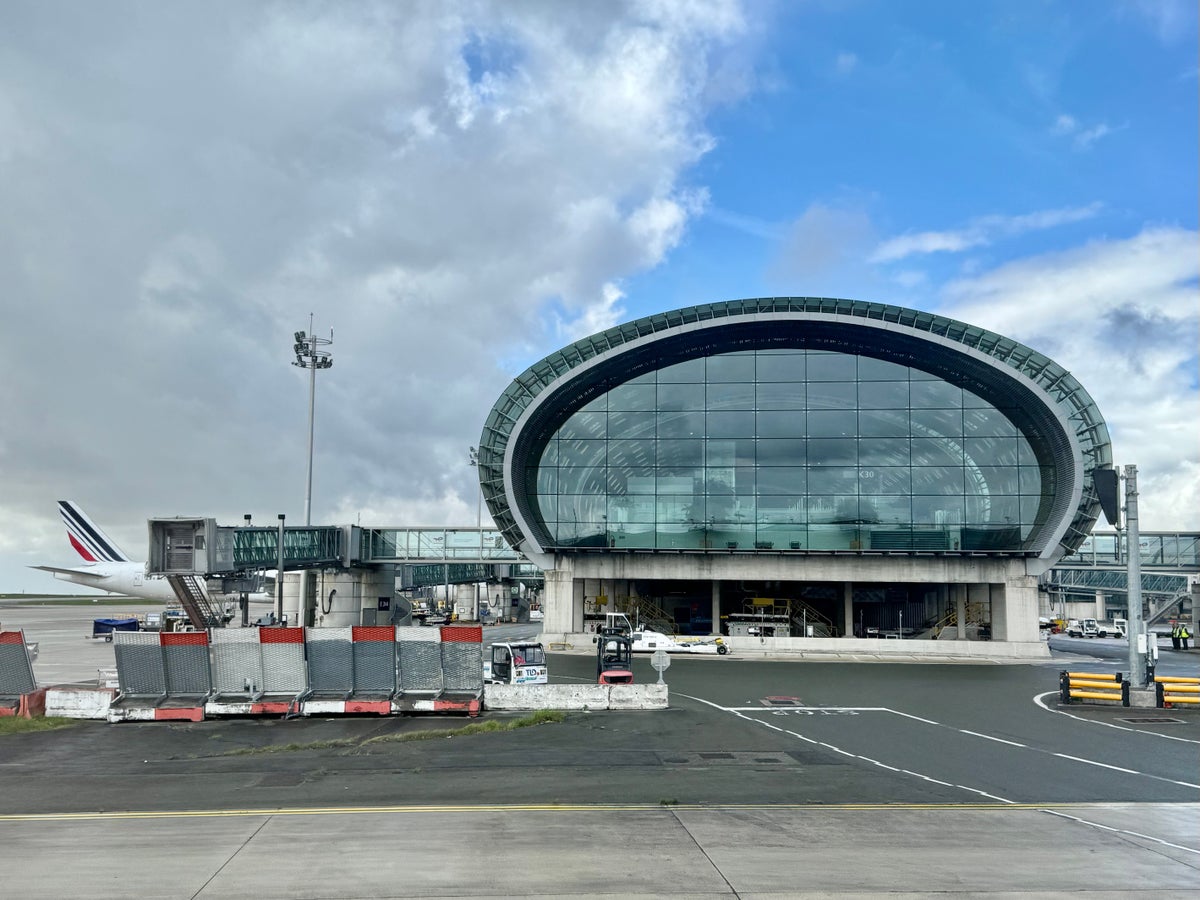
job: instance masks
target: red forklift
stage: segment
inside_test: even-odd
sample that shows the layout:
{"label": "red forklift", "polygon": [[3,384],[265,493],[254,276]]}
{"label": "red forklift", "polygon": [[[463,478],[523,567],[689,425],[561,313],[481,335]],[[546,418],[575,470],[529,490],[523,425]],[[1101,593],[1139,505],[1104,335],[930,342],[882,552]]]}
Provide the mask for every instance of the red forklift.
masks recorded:
{"label": "red forklift", "polygon": [[597,670],[598,684],[632,684],[634,680],[631,666],[632,662],[632,642],[629,636],[616,629],[603,628],[597,638]]}

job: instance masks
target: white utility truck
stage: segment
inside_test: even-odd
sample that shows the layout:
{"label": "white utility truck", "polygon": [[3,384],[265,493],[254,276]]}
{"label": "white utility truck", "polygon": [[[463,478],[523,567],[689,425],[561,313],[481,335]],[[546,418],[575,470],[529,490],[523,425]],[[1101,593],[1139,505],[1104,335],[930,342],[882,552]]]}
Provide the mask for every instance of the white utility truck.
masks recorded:
{"label": "white utility truck", "polygon": [[490,658],[485,658],[483,665],[484,683],[517,685],[528,684],[548,684],[548,667],[543,644],[534,642],[492,643],[490,650]]}

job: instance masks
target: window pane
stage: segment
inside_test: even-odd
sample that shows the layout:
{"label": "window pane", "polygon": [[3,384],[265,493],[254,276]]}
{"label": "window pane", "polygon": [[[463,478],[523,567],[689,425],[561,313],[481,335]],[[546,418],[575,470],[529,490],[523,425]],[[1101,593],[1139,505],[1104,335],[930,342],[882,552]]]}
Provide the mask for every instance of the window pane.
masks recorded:
{"label": "window pane", "polygon": [[578,441],[568,441],[564,440],[559,443],[560,466],[603,466],[605,460],[606,442],[598,440]]}
{"label": "window pane", "polygon": [[770,494],[803,496],[806,491],[807,479],[807,469],[797,466],[784,466],[772,468],[760,468],[757,473],[758,493],[762,495]]}
{"label": "window pane", "polygon": [[705,389],[703,383],[690,384],[659,384],[658,389],[658,406],[660,410],[703,410],[705,402]]}
{"label": "window pane", "polygon": [[892,437],[907,437],[909,433],[909,417],[906,411],[901,410],[891,411],[881,411],[861,410],[858,414],[858,434],[865,438]]}
{"label": "window pane", "polygon": [[801,385],[806,381],[806,356],[804,351],[779,351],[759,352],[757,359],[757,379],[761,388],[770,382],[795,382]]}
{"label": "window pane", "polygon": [[751,411],[724,411],[720,412],[708,412],[707,417],[707,433],[709,437],[730,437],[753,436],[755,432],[755,413]]}
{"label": "window pane", "polygon": [[757,406],[760,410],[775,409],[796,410],[805,408],[807,395],[806,386],[800,383],[759,383],[756,388],[756,398]]}
{"label": "window pane", "polygon": [[607,463],[610,468],[630,468],[650,466],[656,465],[656,443],[652,440],[613,440],[608,442],[608,450]]}
{"label": "window pane", "polygon": [[631,383],[618,386],[609,392],[609,412],[616,410],[654,410],[656,402],[656,386],[652,383]]}
{"label": "window pane", "polygon": [[858,443],[859,465],[907,466],[910,461],[909,442],[907,438],[874,438],[872,439],[860,439]]}
{"label": "window pane", "polygon": [[810,351],[808,358],[808,380],[810,384],[814,382],[852,382],[856,380],[857,358],[851,355],[836,353],[829,353]]}
{"label": "window pane", "polygon": [[930,409],[913,409],[911,413],[912,431],[914,437],[933,437],[937,436],[962,437],[963,431],[962,414],[960,410]]}
{"label": "window pane", "polygon": [[930,381],[918,382],[914,381],[911,385],[911,403],[914,408],[962,408],[962,389],[941,381]]}
{"label": "window pane", "polygon": [[965,434],[969,436],[1017,436],[1017,427],[1000,412],[992,407],[988,409],[972,409],[964,410],[963,419]]}
{"label": "window pane", "polygon": [[706,373],[708,382],[753,382],[755,377],[755,360],[753,352],[743,354],[724,354],[711,357],[707,360],[707,366]]}
{"label": "window pane", "polygon": [[717,384],[709,383],[707,387],[707,406],[708,410],[721,409],[753,410],[755,406],[755,389],[753,383],[723,383]]}
{"label": "window pane", "polygon": [[609,434],[615,437],[626,438],[654,438],[656,431],[656,412],[609,412]]}
{"label": "window pane", "polygon": [[914,437],[910,442],[913,466],[961,466],[963,462],[963,449],[957,441],[943,440],[920,439]]}
{"label": "window pane", "polygon": [[994,437],[996,438],[964,438],[964,448],[967,458],[977,465],[1007,465],[1016,466],[1018,462],[1018,447],[1016,438]]}
{"label": "window pane", "polygon": [[704,383],[704,359],[700,358],[676,364],[658,371],[658,382],[660,386],[669,383]]}
{"label": "window pane", "polygon": [[767,412],[758,412],[756,422],[757,436],[766,438],[804,437],[807,431],[806,414],[803,410],[774,410]]}
{"label": "window pane", "polygon": [[849,410],[855,408],[857,401],[857,384],[852,381],[847,383],[839,383],[833,382],[808,384],[808,409],[836,409]]}
{"label": "window pane", "polygon": [[808,434],[809,438],[842,437],[854,437],[857,433],[858,422],[856,412],[852,410],[839,411],[812,410],[808,411]]}
{"label": "window pane", "polygon": [[607,433],[607,414],[603,412],[595,412],[579,411],[572,415],[559,431],[559,437],[564,438],[597,439],[605,437]]}
{"label": "window pane", "polygon": [[703,466],[704,457],[704,442],[699,440],[659,440],[658,445],[658,462],[660,467]]}
{"label": "window pane", "polygon": [[881,381],[877,382],[863,382],[858,385],[859,407],[863,409],[884,408],[905,408],[909,406],[909,383],[905,381],[898,381],[892,382]]}
{"label": "window pane", "polygon": [[704,433],[704,413],[700,411],[693,412],[673,411],[666,411],[658,413],[658,434],[660,438],[701,438]]}
{"label": "window pane", "polygon": [[799,464],[804,464],[807,458],[806,443],[803,439],[790,440],[786,439],[761,439],[757,441],[756,452],[759,467],[772,466],[791,466]]}
{"label": "window pane", "polygon": [[857,465],[857,442],[853,439],[809,439],[808,444],[808,462],[810,466],[851,465]]}
{"label": "window pane", "polygon": [[908,383],[908,368],[898,364],[861,355],[858,360],[858,378],[862,381],[884,381],[903,382]]}

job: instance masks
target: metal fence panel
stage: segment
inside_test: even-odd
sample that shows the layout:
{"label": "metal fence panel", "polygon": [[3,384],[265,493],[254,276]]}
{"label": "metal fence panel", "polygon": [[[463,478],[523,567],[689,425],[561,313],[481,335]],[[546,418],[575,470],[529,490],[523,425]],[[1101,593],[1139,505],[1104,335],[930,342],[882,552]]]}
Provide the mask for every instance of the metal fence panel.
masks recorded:
{"label": "metal fence panel", "polygon": [[269,627],[257,629],[262,653],[263,683],[263,693],[298,695],[307,689],[307,671],[305,657],[304,629],[300,627]]}
{"label": "metal fence panel", "polygon": [[22,630],[0,632],[0,695],[17,696],[33,692],[37,688]]}
{"label": "metal fence panel", "polygon": [[356,694],[391,695],[397,687],[395,643],[395,629],[390,626],[356,626],[352,628],[353,648],[354,688]]}
{"label": "metal fence panel", "polygon": [[167,683],[166,670],[158,632],[128,632],[118,631],[113,633],[114,651],[120,689],[121,693],[134,696],[160,696],[167,694]]}
{"label": "metal fence panel", "polygon": [[242,694],[249,695],[263,690],[263,663],[258,630],[247,628],[227,628],[213,630],[211,648],[212,670],[212,683],[215,692],[220,695]]}
{"label": "metal fence panel", "polygon": [[206,632],[182,632],[176,633],[164,632],[160,634],[166,677],[168,695],[177,696],[207,695],[211,689],[211,678],[208,647],[208,637]]}
{"label": "metal fence panel", "polygon": [[400,689],[406,693],[419,693],[440,694],[443,689],[439,631],[435,628],[412,626],[396,628],[396,650]]}
{"label": "metal fence panel", "polygon": [[305,645],[307,650],[309,687],[315,694],[350,694],[354,688],[354,659],[352,645],[352,630],[349,626],[338,628],[305,628]]}
{"label": "metal fence panel", "polygon": [[483,691],[482,657],[482,644],[444,641],[441,645],[441,659],[445,692],[479,693]]}
{"label": "metal fence panel", "polygon": [[483,691],[482,656],[482,629],[478,626],[442,626],[441,658],[445,692],[478,694]]}

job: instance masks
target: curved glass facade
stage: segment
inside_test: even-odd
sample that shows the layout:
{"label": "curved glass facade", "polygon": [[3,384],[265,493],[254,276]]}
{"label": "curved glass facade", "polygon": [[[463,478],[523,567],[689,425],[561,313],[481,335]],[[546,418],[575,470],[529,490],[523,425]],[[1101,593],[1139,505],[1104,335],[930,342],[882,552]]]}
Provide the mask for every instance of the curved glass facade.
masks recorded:
{"label": "curved glass facade", "polygon": [[758,349],[699,357],[612,384],[555,430],[526,479],[536,486],[536,507],[545,548],[704,549],[751,551],[960,551],[1022,552],[1048,514],[1056,490],[1054,465],[1037,460],[1031,445],[1004,410],[923,370],[863,355],[806,349]]}

